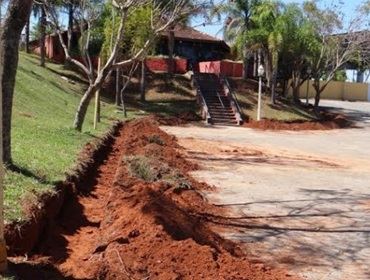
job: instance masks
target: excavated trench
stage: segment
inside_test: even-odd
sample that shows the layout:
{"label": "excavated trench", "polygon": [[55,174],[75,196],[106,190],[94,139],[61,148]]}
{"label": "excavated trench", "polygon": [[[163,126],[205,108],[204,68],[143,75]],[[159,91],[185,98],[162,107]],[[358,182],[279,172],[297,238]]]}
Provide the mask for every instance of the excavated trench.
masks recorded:
{"label": "excavated trench", "polygon": [[[81,164],[84,168],[64,184],[63,199],[60,209],[52,214],[43,212],[42,227],[38,225],[38,232],[32,245],[22,247],[18,245],[26,242],[19,236],[17,246],[13,246],[11,269],[17,273],[21,279],[212,279],[298,279],[285,271],[266,267],[262,264],[250,263],[240,250],[237,245],[220,237],[208,221],[207,216],[214,216],[222,210],[206,202],[201,195],[202,190],[209,189],[206,184],[195,181],[188,173],[198,167],[182,157],[176,139],[159,129],[157,121],[153,118],[145,118],[118,125],[100,152],[91,152],[91,146],[84,155],[90,158],[89,164]],[[27,257],[19,255],[27,252]]]}

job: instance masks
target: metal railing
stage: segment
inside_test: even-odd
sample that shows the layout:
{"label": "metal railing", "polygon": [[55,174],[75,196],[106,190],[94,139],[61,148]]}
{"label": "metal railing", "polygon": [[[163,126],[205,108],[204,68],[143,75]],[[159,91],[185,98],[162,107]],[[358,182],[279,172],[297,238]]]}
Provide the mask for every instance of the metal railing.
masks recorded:
{"label": "metal railing", "polygon": [[219,100],[223,108],[225,108],[224,102],[223,102],[218,90],[216,88],[216,92]]}
{"label": "metal railing", "polygon": [[208,107],[197,80],[196,76],[194,74],[193,79],[193,84],[196,89],[197,93],[198,103],[201,103],[202,109],[202,116],[205,120],[207,124],[210,123],[211,118]]}
{"label": "metal railing", "polygon": [[231,95],[234,100],[236,105],[239,112],[240,113],[242,112],[241,108],[239,104],[239,102],[236,95],[235,94],[231,87],[227,78],[226,77],[222,77],[222,81],[223,80]]}

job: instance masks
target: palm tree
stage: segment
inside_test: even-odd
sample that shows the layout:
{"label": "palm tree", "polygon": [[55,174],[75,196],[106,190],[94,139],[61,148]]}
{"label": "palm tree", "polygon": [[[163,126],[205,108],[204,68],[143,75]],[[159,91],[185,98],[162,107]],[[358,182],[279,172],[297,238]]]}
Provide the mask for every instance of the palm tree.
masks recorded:
{"label": "palm tree", "polygon": [[261,50],[265,66],[267,82],[271,92],[271,99],[272,103],[275,103],[275,92],[278,69],[279,55],[283,46],[284,34],[285,17],[283,17],[284,7],[281,3],[273,1],[263,1],[259,6],[255,8],[255,12],[251,18],[254,24],[253,28],[247,31],[244,38],[243,38],[247,43],[248,48]]}
{"label": "palm tree", "polygon": [[0,0],[0,23],[1,25],[2,17],[2,8],[3,0]]}
{"label": "palm tree", "polygon": [[30,18],[28,18],[25,28],[25,47],[26,53],[30,53],[29,40],[30,42]]}
{"label": "palm tree", "polygon": [[66,8],[68,15],[68,39],[67,46],[69,51],[71,51],[73,47],[72,45],[73,31],[75,19],[75,12],[80,1],[78,0],[71,0],[62,5]]}
{"label": "palm tree", "polygon": [[235,48],[237,51],[237,56],[244,59],[244,63],[245,71],[243,71],[246,79],[248,59],[252,53],[256,54],[257,50],[252,50],[248,48],[245,39],[246,32],[250,31],[254,26],[253,20],[252,18],[254,14],[255,10],[260,4],[262,0],[236,0],[234,1],[230,1],[217,5],[212,9],[211,16],[217,16],[220,20],[222,15],[226,15],[226,20],[222,29],[223,33],[224,40],[229,44],[236,47]]}
{"label": "palm tree", "polygon": [[45,67],[46,53],[46,28],[47,22],[45,9],[43,4],[34,4],[32,8],[33,14],[35,18],[39,17],[39,24],[40,36],[39,40],[40,52],[40,65],[41,67]]}
{"label": "palm tree", "polygon": [[[172,25],[167,29],[168,35],[168,71],[171,76],[174,73],[175,69],[174,57],[175,39],[175,29],[177,24],[186,25],[189,23],[189,17],[185,17],[179,21],[174,25]],[[171,8],[171,6],[175,7],[176,5],[176,1],[174,0],[157,0],[156,3],[159,7],[170,6]],[[192,0],[188,0],[186,5],[193,5],[193,1]]]}

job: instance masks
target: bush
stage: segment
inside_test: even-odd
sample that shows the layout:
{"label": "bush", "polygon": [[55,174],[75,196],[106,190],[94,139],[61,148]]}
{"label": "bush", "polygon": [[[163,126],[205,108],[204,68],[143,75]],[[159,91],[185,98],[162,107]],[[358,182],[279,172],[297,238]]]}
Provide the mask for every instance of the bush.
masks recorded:
{"label": "bush", "polygon": [[161,139],[159,135],[152,135],[148,137],[149,144],[150,143],[155,143],[162,146],[165,144],[163,140]]}
{"label": "bush", "polygon": [[153,182],[157,179],[157,175],[153,168],[151,166],[150,159],[144,156],[134,156],[130,157],[127,157],[124,159],[127,164],[129,171],[131,175],[132,176],[136,177],[148,182]]}

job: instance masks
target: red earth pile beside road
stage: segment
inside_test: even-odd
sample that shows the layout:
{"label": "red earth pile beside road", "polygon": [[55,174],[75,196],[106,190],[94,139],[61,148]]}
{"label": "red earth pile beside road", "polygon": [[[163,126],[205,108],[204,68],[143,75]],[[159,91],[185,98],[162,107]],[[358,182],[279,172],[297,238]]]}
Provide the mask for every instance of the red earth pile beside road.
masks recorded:
{"label": "red earth pile beside road", "polygon": [[339,129],[344,128],[353,127],[353,123],[346,118],[346,117],[342,115],[337,115],[327,114],[324,115],[322,120],[314,121],[292,121],[292,122],[264,119],[260,121],[250,121],[244,124],[244,126],[250,128],[254,128],[264,130],[289,130],[293,131],[304,130],[324,130]]}
{"label": "red earth pile beside road", "polygon": [[[126,123],[122,128],[114,143],[112,151],[96,172],[96,176],[92,176],[82,184],[84,190],[72,197],[64,207],[62,216],[50,229],[32,256],[26,261],[22,257],[14,258],[15,268],[23,279],[96,279],[207,279],[211,280],[226,279],[297,279],[284,271],[268,268],[261,264],[251,264],[236,245],[223,239],[217,234],[213,232],[207,222],[207,217],[220,213],[221,210],[207,203],[199,192],[209,187],[192,179],[187,172],[197,169],[196,165],[184,159],[178,151],[179,147],[175,138],[160,130],[154,118],[147,118]],[[137,173],[133,172],[130,162],[134,158],[138,160]],[[146,166],[144,160],[150,161],[150,166]]]}

